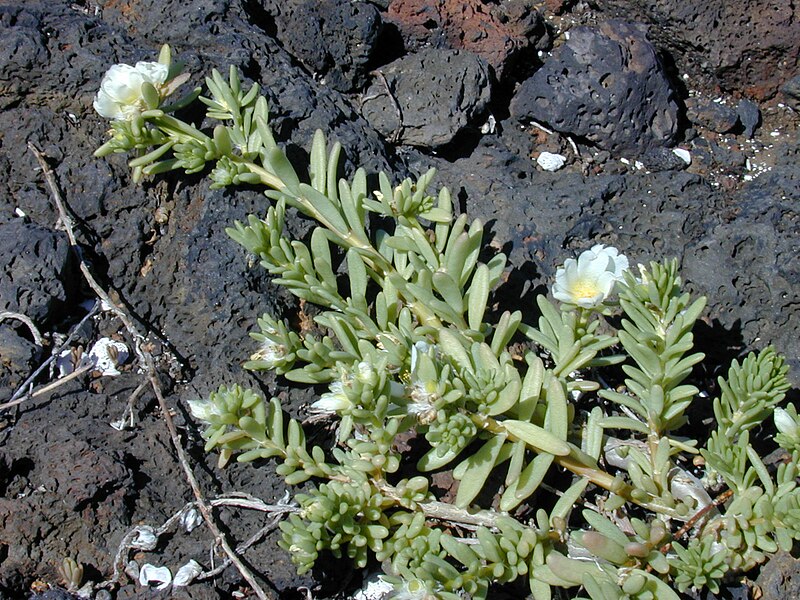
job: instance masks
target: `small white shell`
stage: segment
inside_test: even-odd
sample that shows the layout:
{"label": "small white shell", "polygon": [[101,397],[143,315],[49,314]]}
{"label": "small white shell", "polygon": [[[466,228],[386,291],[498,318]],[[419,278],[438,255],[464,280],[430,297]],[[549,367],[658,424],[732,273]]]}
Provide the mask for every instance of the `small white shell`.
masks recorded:
{"label": "small white shell", "polygon": [[154,584],[157,590],[163,590],[169,587],[172,581],[172,575],[168,567],[157,567],[150,564],[146,564],[141,567],[139,575],[139,583],[143,586],[150,586]]}
{"label": "small white shell", "polygon": [[691,163],[691,156],[690,152],[684,149],[680,148],[675,148],[671,151],[677,156],[685,163],[689,166]]}
{"label": "small white shell", "polygon": [[541,152],[537,159],[537,163],[542,169],[552,172],[558,170],[564,166],[566,162],[566,158],[563,155],[547,152]]}
{"label": "small white shell", "polygon": [[179,568],[175,575],[172,585],[176,587],[188,586],[203,570],[200,564],[193,560],[191,560]]}

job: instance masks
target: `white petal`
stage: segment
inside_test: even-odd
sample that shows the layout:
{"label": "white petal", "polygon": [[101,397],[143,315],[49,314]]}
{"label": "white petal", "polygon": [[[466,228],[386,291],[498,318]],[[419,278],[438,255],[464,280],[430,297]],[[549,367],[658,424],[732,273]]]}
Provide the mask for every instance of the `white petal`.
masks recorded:
{"label": "white petal", "polygon": [[781,433],[788,435],[795,433],[797,425],[791,415],[784,409],[779,407],[774,410],[774,420],[777,430]]}
{"label": "white petal", "polygon": [[172,575],[170,571],[167,567],[156,567],[150,564],[146,564],[141,567],[139,575],[139,583],[144,586],[150,586],[151,584],[157,584],[155,589],[162,590],[166,589],[172,581]]}
{"label": "white petal", "polygon": [[314,412],[325,413],[333,413],[346,408],[350,406],[350,403],[346,396],[342,394],[337,394],[325,393],[316,401],[310,405],[310,409]]}
{"label": "white petal", "polygon": [[122,104],[128,104],[136,102],[140,97],[141,84],[145,81],[142,75],[129,65],[120,64],[112,66],[101,81],[101,90],[109,96],[113,100]]}
{"label": "white petal", "polygon": [[140,76],[145,80],[156,86],[163,84],[166,80],[168,73],[168,68],[166,65],[156,62],[143,62],[136,62],[135,69]]}
{"label": "white petal", "polygon": [[194,508],[190,508],[183,513],[180,520],[182,527],[189,533],[203,522],[203,518],[197,509]]}
{"label": "white petal", "polygon": [[203,421],[208,421],[212,412],[209,400],[188,400],[190,411],[194,418]]}
{"label": "white petal", "polygon": [[60,353],[55,362],[57,368],[59,372],[59,377],[63,377],[71,373],[76,369],[72,359],[72,349],[65,349]]}
{"label": "white petal", "polygon": [[109,119],[118,120],[122,118],[123,116],[119,103],[109,96],[110,95],[101,88],[98,92],[93,102],[93,107],[98,114],[103,117]]}
{"label": "white petal", "polygon": [[158,539],[152,527],[148,526],[140,526],[136,528],[137,537],[131,542],[131,547],[133,548],[145,550],[151,550],[155,548]]}
{"label": "white petal", "polygon": [[177,570],[172,584],[176,587],[188,586],[203,570],[200,564],[193,560],[191,560]]}
{"label": "white petal", "polygon": [[378,574],[373,574],[367,578],[363,586],[350,597],[350,600],[383,600],[388,597],[393,590],[393,586],[389,583],[385,581]]}

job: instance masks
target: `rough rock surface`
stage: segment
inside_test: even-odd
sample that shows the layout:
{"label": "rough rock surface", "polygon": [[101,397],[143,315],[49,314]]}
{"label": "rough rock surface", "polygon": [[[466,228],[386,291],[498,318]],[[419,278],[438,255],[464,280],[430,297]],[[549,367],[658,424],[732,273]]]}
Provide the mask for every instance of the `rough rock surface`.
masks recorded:
{"label": "rough rock surface", "polygon": [[783,0],[754,0],[750,2],[740,2],[729,0],[709,0],[705,2],[687,2],[683,0],[660,0],[656,2],[645,2],[641,0],[604,0],[600,3],[609,13],[625,19],[651,23],[652,38],[658,47],[671,55],[680,73],[689,75],[689,80],[711,89],[718,87],[727,92],[737,92],[751,99],[764,100],[773,97],[786,80],[797,74],[800,64],[800,4]]}
{"label": "rough rock surface", "polygon": [[732,131],[739,123],[739,116],[737,110],[719,102],[709,101],[696,98],[690,98],[685,102],[687,111],[686,116],[693,123],[702,126],[712,131],[719,133],[726,133]]}
{"label": "rough rock surface", "polygon": [[274,34],[287,50],[334,89],[345,92],[359,88],[366,83],[368,65],[373,56],[382,25],[380,13],[374,5],[367,2],[300,0],[285,1],[281,0],[262,0],[262,6],[267,16],[274,20]]}
{"label": "rough rock surface", "polygon": [[764,568],[756,581],[756,585],[761,592],[760,599],[765,600],[779,600],[800,596],[800,562],[789,553],[782,551],[776,554],[775,558],[768,566]]}
{"label": "rough rock surface", "polygon": [[[356,40],[371,39],[356,17],[341,41],[323,31],[318,54],[305,56],[311,36],[290,47],[290,35],[305,36],[317,26],[298,14],[271,12],[268,0],[144,0],[61,3],[42,0],[0,5],[0,36],[9,52],[0,53],[0,261],[0,298],[34,318],[47,338],[45,352],[38,355],[24,327],[11,320],[0,322],[0,398],[6,398],[85,314],[80,301],[92,297],[80,280],[47,189],[27,144],[33,142],[44,152],[75,220],[80,244],[92,270],[146,331],[190,463],[208,497],[236,489],[275,503],[286,489],[269,461],[217,469],[216,457],[205,455],[197,423],[188,415],[186,401],[203,397],[221,384],[241,383],[280,397],[292,414],[303,417],[317,390],[288,387],[283,380],[242,371],[240,364],[255,350],[246,333],[265,310],[296,320],[303,309],[271,281],[223,231],[233,220],[264,212],[267,202],[258,190],[212,191],[203,176],[166,175],[134,186],[123,156],[95,159],[90,153],[103,141],[108,124],[92,112],[91,102],[103,73],[113,63],[153,59],[161,42],[170,42],[197,86],[212,68],[239,67],[246,82],[258,81],[267,97],[275,136],[301,168],[314,130],[321,127],[346,150],[342,172],[387,170],[394,181],[436,166],[439,184],[451,187],[457,207],[485,220],[492,243],[509,254],[508,284],[495,297],[536,318],[532,293],[546,291],[559,263],[595,243],[615,244],[634,264],[676,255],[689,289],[710,299],[697,334],[715,375],[743,351],[772,344],[788,357],[795,386],[800,380],[800,278],[796,258],[800,250],[800,175],[795,115],[763,103],[736,110],[743,130],[721,135],[700,124],[692,131],[662,127],[659,135],[626,142],[660,151],[676,132],[693,159],[680,173],[664,159],[660,173],[621,162],[578,137],[574,149],[563,136],[518,126],[502,93],[531,74],[519,65],[502,69],[507,88],[490,87],[487,63],[434,45],[420,56],[404,52],[420,42],[410,34],[398,44],[396,29],[379,28],[372,54]],[[132,362],[118,378],[86,374],[0,415],[0,597],[28,597],[32,583],[61,584],[56,567],[66,555],[83,563],[87,581],[109,580],[120,540],[136,524],[159,526],[192,499],[149,387],[132,399],[143,380]],[[357,587],[359,574],[348,564],[322,560],[315,572],[299,577],[287,554],[275,547],[281,533],[273,531],[244,554],[260,581],[279,598],[331,597]],[[172,529],[155,551],[132,553],[124,558],[175,568],[193,558],[209,568],[214,541],[205,526],[190,532]],[[672,45],[676,65],[690,62],[722,44],[731,19],[714,23],[718,1],[683,6],[708,25],[688,28],[703,47]],[[247,589],[236,570],[228,567],[216,580],[161,594],[177,599],[217,600]],[[107,335],[131,342],[118,320],[106,312],[82,325],[70,345],[76,351]],[[221,508],[216,513],[234,546],[265,525],[261,513]],[[546,1],[562,18],[602,24],[610,15],[579,2]],[[388,2],[303,4],[308,10],[375,11],[385,23]],[[334,81],[341,61],[342,88],[357,89],[366,70],[380,68],[390,89],[376,76],[361,96],[342,94]],[[555,173],[538,170],[533,157],[545,150],[568,156],[567,166]],[[118,599],[153,597],[156,593],[123,576],[113,595]],[[620,128],[609,96],[598,106],[597,127]],[[729,107],[749,91],[741,77],[755,74],[745,69],[733,83]],[[289,214],[289,234],[304,237],[309,223]],[[661,41],[676,33],[652,23],[649,37]],[[498,120],[481,135],[481,112],[490,110]],[[489,2],[469,5],[476,16],[496,13]],[[409,59],[404,70],[389,71],[398,53]],[[134,422],[121,432],[110,425],[125,415]],[[719,93],[711,84],[702,90],[709,99]],[[609,53],[620,52],[621,42],[604,46]],[[450,26],[437,20],[432,36]],[[689,92],[676,85],[673,89],[686,101]],[[46,368],[36,384],[52,381]],[[481,24],[467,30],[478,40]],[[455,80],[470,73],[467,87]],[[403,110],[399,120],[391,96]],[[488,25],[487,34],[505,39]]]}
{"label": "rough rock surface", "polygon": [[4,310],[23,313],[39,325],[50,325],[66,307],[68,301],[74,300],[76,288],[74,261],[70,253],[69,241],[66,236],[34,223],[25,223],[22,218],[0,225],[0,311]]}
{"label": "rough rock surface", "polygon": [[[13,328],[7,322],[0,325],[0,402],[8,401],[13,393],[23,382],[36,367],[36,361],[41,353],[39,348]],[[24,328],[18,331],[23,332]]]}
{"label": "rough rock surface", "polygon": [[456,135],[469,125],[476,125],[475,120],[487,107],[490,97],[489,69],[483,60],[466,51],[435,50],[430,49],[399,59],[381,68],[362,99],[362,113],[374,128],[395,143],[434,148],[452,142]]}
{"label": "rough rock surface", "polygon": [[513,0],[497,4],[479,0],[395,0],[388,5],[387,20],[398,27],[408,49],[418,49],[425,46],[468,50],[485,59],[492,67],[498,80],[503,80],[508,69],[514,71],[514,77],[519,77],[518,68],[530,68],[536,60],[536,51],[545,48],[549,42],[548,30],[540,13],[532,9],[530,3],[523,0]]}
{"label": "rough rock surface", "polygon": [[534,120],[563,133],[587,140],[598,147],[619,155],[637,156],[652,147],[669,146],[674,140],[678,124],[675,96],[654,48],[640,29],[630,24],[618,21],[605,23],[598,28],[579,27],[570,31],[568,40],[554,51],[541,68],[522,84],[512,100],[510,108],[512,116],[521,121]]}

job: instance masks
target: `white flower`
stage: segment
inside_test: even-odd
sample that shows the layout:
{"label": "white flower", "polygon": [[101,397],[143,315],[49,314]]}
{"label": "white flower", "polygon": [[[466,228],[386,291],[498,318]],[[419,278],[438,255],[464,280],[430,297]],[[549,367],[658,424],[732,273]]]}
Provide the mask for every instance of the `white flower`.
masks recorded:
{"label": "white flower", "polygon": [[93,366],[105,376],[116,376],[121,374],[117,366],[126,362],[129,356],[128,348],[124,343],[115,341],[108,338],[100,338],[90,350],[88,354],[88,359],[92,362]]}
{"label": "white flower", "polygon": [[400,589],[395,591],[390,597],[393,600],[435,600],[437,596],[433,590],[431,585],[418,579],[413,579],[410,581],[404,581]]}
{"label": "white flower", "polygon": [[335,413],[351,407],[352,403],[344,392],[344,387],[341,381],[332,382],[329,388],[329,392],[322,394],[320,398],[310,405],[310,411],[317,413]]}
{"label": "white flower", "polygon": [[357,366],[357,372],[355,377],[358,382],[364,385],[375,385],[378,380],[378,376],[373,367],[368,361],[360,361]]}
{"label": "white flower", "polygon": [[102,78],[100,88],[95,97],[93,104],[96,111],[103,117],[115,120],[130,120],[147,108],[142,95],[142,85],[147,82],[151,84],[158,90],[165,84],[168,74],[168,66],[157,62],[137,62],[135,66],[124,64],[118,64],[111,67]]}
{"label": "white flower", "polygon": [[386,600],[391,592],[393,591],[393,587],[391,583],[385,581],[380,575],[373,574],[367,578],[363,586],[351,596],[349,600]]}
{"label": "white flower", "polygon": [[790,437],[798,437],[798,424],[790,413],[784,409],[779,407],[774,409],[774,421],[778,432]]}
{"label": "white flower", "polygon": [[412,383],[410,394],[411,401],[406,408],[407,413],[416,417],[419,423],[425,425],[429,424],[436,420],[437,414],[436,402],[440,397],[438,391],[438,386],[435,381],[420,382]]}
{"label": "white flower", "polygon": [[612,247],[607,248],[599,243],[581,254],[577,259],[567,259],[563,267],[557,270],[555,283],[552,289],[553,296],[561,302],[573,304],[586,308],[596,307],[609,297],[616,282],[622,279],[623,273],[629,266],[627,258]]}

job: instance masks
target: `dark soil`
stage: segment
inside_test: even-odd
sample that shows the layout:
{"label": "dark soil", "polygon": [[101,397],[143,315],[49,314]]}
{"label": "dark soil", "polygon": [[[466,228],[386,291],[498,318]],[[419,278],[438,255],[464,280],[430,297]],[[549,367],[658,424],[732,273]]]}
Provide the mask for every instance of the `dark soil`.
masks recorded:
{"label": "dark soil", "polygon": [[[24,324],[10,318],[0,322],[0,402],[5,402],[70,332],[69,348],[88,348],[104,336],[131,342],[120,322],[104,313],[77,326],[93,302],[28,142],[43,150],[75,219],[82,254],[100,280],[147,331],[180,435],[207,497],[238,490],[274,504],[286,491],[270,464],[216,466],[216,457],[204,455],[198,426],[188,417],[186,400],[204,397],[221,384],[241,383],[282,397],[289,410],[301,415],[312,394],[245,371],[240,366],[254,350],[246,335],[262,312],[292,315],[299,309],[223,232],[234,220],[265,211],[266,200],[257,190],[213,191],[205,178],[168,175],[134,186],[123,156],[99,160],[91,154],[104,140],[107,125],[91,108],[102,75],[113,63],[154,60],[162,43],[169,43],[197,86],[213,67],[225,72],[231,64],[262,87],[269,100],[273,130],[300,165],[315,129],[320,128],[346,148],[345,169],[388,170],[396,180],[435,167],[463,210],[487,223],[491,241],[510,256],[509,284],[498,297],[534,315],[533,293],[544,291],[562,260],[598,242],[614,245],[635,264],[676,256],[689,289],[710,299],[698,338],[709,359],[709,379],[723,373],[729,361],[750,349],[773,345],[788,358],[795,387],[800,380],[800,185],[795,86],[781,87],[799,72],[800,7],[777,0],[685,2],[664,0],[657,12],[638,2],[396,0],[368,2],[297,0],[48,0],[0,1],[0,310],[26,314],[45,337],[40,347]],[[117,378],[88,374],[4,412],[0,424],[0,596],[18,598],[65,583],[57,568],[67,556],[84,565],[84,581],[109,580],[120,541],[137,524],[158,527],[192,499],[150,388],[133,402],[134,425],[115,430],[143,376],[132,363]],[[357,586],[361,576],[344,564],[327,564],[300,578],[272,532],[243,555],[247,564],[278,598],[329,597]],[[205,527],[164,535],[153,552],[133,551],[124,559],[176,569],[192,558],[208,568],[224,559]],[[214,580],[164,592],[163,598],[226,599],[247,588],[236,569],[228,568]],[[219,508],[216,513],[234,546],[261,528],[263,515],[243,509]],[[568,165],[556,172],[543,171],[534,160],[544,151],[563,153]],[[160,597],[124,576],[115,598]],[[536,72],[564,72],[572,73],[545,89]],[[670,150],[676,145],[692,154],[689,167]],[[308,225],[294,218],[288,226],[301,237]],[[34,382],[39,386],[57,377],[45,369]],[[555,104],[543,111],[540,100],[546,96]]]}

